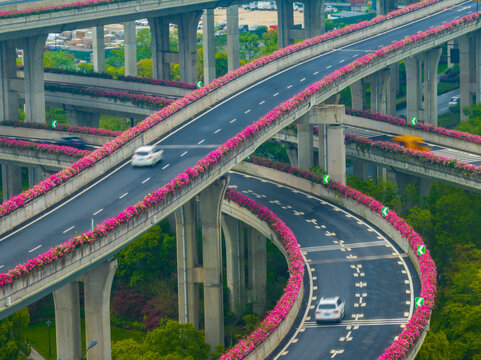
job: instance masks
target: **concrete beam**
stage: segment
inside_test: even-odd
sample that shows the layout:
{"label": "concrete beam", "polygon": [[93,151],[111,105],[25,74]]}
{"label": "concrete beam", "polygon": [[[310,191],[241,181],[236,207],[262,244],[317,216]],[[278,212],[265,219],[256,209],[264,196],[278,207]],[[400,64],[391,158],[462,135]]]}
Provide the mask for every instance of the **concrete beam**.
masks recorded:
{"label": "concrete beam", "polygon": [[227,8],[227,41],[228,67],[228,71],[231,71],[239,67],[240,67],[240,54],[239,31],[238,5],[232,5]]}
{"label": "concrete beam", "polygon": [[124,48],[125,76],[137,76],[137,65],[136,32],[136,26],[135,21],[124,22]]}
{"label": "concrete beam", "polygon": [[93,63],[94,71],[100,73],[104,73],[106,68],[105,61],[105,56],[104,33],[104,29],[103,24],[92,28],[92,41],[93,59]]}
{"label": "concrete beam", "polygon": [[213,81],[216,77],[216,68],[215,57],[216,51],[214,31],[214,9],[205,9],[203,16],[203,50],[204,72],[204,83],[207,84]]}

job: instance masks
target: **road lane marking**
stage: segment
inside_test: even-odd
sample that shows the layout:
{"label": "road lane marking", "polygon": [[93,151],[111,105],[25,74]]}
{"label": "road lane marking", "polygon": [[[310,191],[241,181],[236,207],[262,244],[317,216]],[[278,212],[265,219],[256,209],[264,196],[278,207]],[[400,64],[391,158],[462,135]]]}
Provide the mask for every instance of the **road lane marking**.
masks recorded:
{"label": "road lane marking", "polygon": [[278,91],[277,93],[273,94],[273,97],[277,97],[275,96],[279,95]]}
{"label": "road lane marking", "polygon": [[235,122],[237,119],[236,118],[230,121],[231,124]]}
{"label": "road lane marking", "polygon": [[346,60],[344,59],[343,59],[338,62],[341,63],[342,63]]}
{"label": "road lane marking", "polygon": [[249,109],[245,111],[245,114],[247,114],[252,110],[250,109]]}
{"label": "road lane marking", "polygon": [[333,66],[331,65],[330,65],[325,68],[328,69],[329,69]]}
{"label": "road lane marking", "polygon": [[199,145],[203,143],[205,140],[206,139],[202,139],[202,140],[198,142]]}
{"label": "road lane marking", "polygon": [[289,89],[293,86],[291,85],[289,85],[288,84],[287,89]]}
{"label": "road lane marking", "polygon": [[216,134],[222,130],[220,128],[218,129],[213,133]]}
{"label": "road lane marking", "polygon": [[75,229],[75,226],[71,226],[71,227],[63,231],[63,235],[64,234],[73,229],[74,227]]}
{"label": "road lane marking", "polygon": [[38,245],[38,246],[28,251],[30,253],[31,253],[36,250],[40,248],[42,245]]}
{"label": "road lane marking", "polygon": [[162,170],[165,170],[168,166],[169,168],[170,164],[165,165],[163,168],[162,166]]}
{"label": "road lane marking", "polygon": [[125,193],[118,198],[121,199],[127,195],[128,195],[128,192]]}
{"label": "road lane marking", "polygon": [[93,217],[94,216],[98,214],[103,211],[103,208],[97,211],[98,212],[93,213]]}
{"label": "road lane marking", "polygon": [[146,178],[146,179],[142,181],[142,185],[143,184],[149,181],[150,179],[150,177]]}
{"label": "road lane marking", "polygon": [[0,265],[0,269],[2,269],[4,266],[5,265]]}
{"label": "road lane marking", "polygon": [[265,103],[267,101],[264,100],[260,102],[259,105],[261,105]]}
{"label": "road lane marking", "polygon": [[312,74],[315,75],[319,74],[319,71],[317,71]]}
{"label": "road lane marking", "polygon": [[179,156],[181,157],[185,156],[188,152],[189,151],[186,151]]}
{"label": "road lane marking", "polygon": [[306,80],[306,78],[302,78],[301,80],[300,78],[300,82],[302,82]]}

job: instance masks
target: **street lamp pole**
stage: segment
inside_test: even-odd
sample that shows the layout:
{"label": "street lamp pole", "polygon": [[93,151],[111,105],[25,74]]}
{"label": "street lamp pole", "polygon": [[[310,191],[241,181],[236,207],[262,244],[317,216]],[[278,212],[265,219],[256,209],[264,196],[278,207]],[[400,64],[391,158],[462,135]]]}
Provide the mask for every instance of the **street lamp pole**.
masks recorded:
{"label": "street lamp pole", "polygon": [[89,345],[85,351],[81,356],[79,360],[87,360],[84,357],[89,350],[96,345],[97,345],[98,341],[96,340],[92,340],[92,341]]}
{"label": "street lamp pole", "polygon": [[52,323],[52,322],[49,318],[46,322],[48,329],[48,348],[49,348],[48,350],[49,356],[52,356],[51,347],[51,342],[50,331],[50,327]]}

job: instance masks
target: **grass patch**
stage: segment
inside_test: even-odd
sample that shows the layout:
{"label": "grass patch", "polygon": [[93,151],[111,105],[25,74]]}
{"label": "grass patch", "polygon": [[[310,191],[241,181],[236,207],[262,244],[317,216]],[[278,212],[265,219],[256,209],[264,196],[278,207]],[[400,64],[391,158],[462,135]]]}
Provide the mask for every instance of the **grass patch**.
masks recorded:
{"label": "grass patch", "polygon": [[438,85],[438,95],[439,95],[455,90],[459,88],[459,83],[441,82],[439,82]]}
{"label": "grass patch", "polygon": [[[460,119],[459,106],[456,107],[449,111],[444,114],[438,116],[438,126],[452,129],[457,125],[460,123]],[[453,110],[457,110],[458,111],[453,111]]]}

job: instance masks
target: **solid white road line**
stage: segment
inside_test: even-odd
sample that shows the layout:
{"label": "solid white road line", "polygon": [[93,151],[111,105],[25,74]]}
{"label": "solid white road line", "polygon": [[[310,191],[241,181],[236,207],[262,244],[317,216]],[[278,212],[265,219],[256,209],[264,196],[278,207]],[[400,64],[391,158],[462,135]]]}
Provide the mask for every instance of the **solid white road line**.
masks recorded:
{"label": "solid white road line", "polygon": [[149,181],[150,179],[150,177],[146,178],[146,179],[142,181],[142,185],[143,184]]}
{"label": "solid white road line", "polygon": [[170,164],[168,164],[163,167],[162,168],[164,171],[168,166],[169,168]]}
{"label": "solid white road line", "polygon": [[30,253],[40,248],[42,245],[38,245],[38,246],[28,251]]}
{"label": "solid white road line", "polygon": [[71,227],[63,231],[64,234],[73,229],[74,227],[75,229],[75,226],[71,226]]}
{"label": "solid white road line", "polygon": [[118,198],[121,199],[127,195],[128,195],[128,192],[125,193]]}
{"label": "solid white road line", "polygon": [[103,211],[103,208],[97,211],[98,212],[93,213],[93,217],[94,216],[98,214]]}

